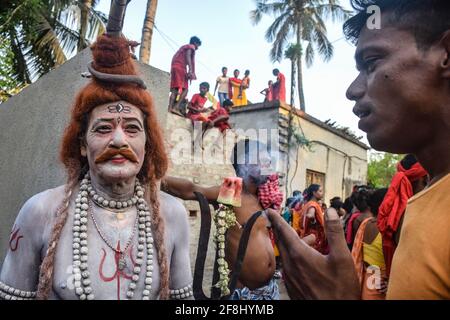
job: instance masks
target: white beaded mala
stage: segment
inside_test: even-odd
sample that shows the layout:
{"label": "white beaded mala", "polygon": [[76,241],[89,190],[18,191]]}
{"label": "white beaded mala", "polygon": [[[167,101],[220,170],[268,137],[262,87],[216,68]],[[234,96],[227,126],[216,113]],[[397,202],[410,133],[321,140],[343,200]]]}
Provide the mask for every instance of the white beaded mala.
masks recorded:
{"label": "white beaded mala", "polygon": [[4,283],[0,281],[0,299],[7,300],[34,300],[36,297],[36,292],[22,290],[9,286]]}
{"label": "white beaded mala", "polygon": [[[90,179],[87,173],[80,185],[80,190],[75,201],[75,208],[73,232],[73,271],[75,292],[80,300],[91,300],[96,299],[91,286],[90,275],[88,269],[88,241],[87,232],[89,201],[88,197],[92,197],[93,201],[98,204],[101,203],[102,207],[117,208],[128,207],[132,205],[137,205],[138,213],[137,221],[138,227],[138,246],[137,257],[133,271],[133,275],[126,294],[126,299],[132,299],[139,281],[143,263],[144,251],[147,247],[147,255],[145,275],[145,287],[142,293],[142,300],[149,300],[152,287],[153,259],[153,239],[151,227],[151,215],[147,204],[144,198],[144,189],[136,179],[135,194],[130,200],[123,202],[118,202],[110,200],[106,200],[98,196],[90,184]],[[114,247],[112,247],[98,228],[93,215],[92,216],[95,225],[102,239],[115,251]],[[132,237],[134,237],[134,231]]]}
{"label": "white beaded mala", "polygon": [[190,284],[182,288],[173,290],[170,290],[169,293],[171,299],[175,299],[179,300],[182,299],[186,299],[192,296],[193,296],[192,285]]}

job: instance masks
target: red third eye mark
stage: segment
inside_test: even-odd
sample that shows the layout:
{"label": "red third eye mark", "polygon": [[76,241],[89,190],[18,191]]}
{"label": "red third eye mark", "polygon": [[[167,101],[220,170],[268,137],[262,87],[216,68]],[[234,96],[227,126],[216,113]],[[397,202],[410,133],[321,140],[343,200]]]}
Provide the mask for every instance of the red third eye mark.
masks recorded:
{"label": "red third eye mark", "polygon": [[16,230],[16,225],[14,225],[10,237],[9,246],[12,252],[16,251],[17,250],[19,245],[19,240],[24,237],[21,235],[19,235],[20,228],[17,228]]}

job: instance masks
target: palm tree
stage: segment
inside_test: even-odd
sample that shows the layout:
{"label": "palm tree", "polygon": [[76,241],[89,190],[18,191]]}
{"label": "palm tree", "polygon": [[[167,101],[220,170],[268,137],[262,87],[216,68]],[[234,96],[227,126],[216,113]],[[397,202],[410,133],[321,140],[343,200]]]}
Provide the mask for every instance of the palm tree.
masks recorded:
{"label": "palm tree", "polygon": [[294,105],[294,98],[295,80],[296,66],[298,58],[302,56],[301,50],[302,50],[300,45],[298,44],[291,44],[286,50],[284,54],[285,58],[290,60],[291,62],[291,93],[290,104],[292,108]]}
{"label": "palm tree", "polygon": [[[329,61],[333,55],[333,46],[327,38],[327,29],[324,20],[330,17],[334,23],[345,20],[350,16],[350,12],[346,10],[339,4],[339,0],[276,0],[272,1],[264,0],[255,0],[256,8],[250,12],[250,18],[255,25],[259,23],[264,15],[271,15],[276,18],[266,31],[265,36],[266,40],[273,43],[270,55],[272,62],[281,61],[285,49],[290,38],[294,36],[299,47],[297,62],[297,75],[298,91],[300,102],[300,108],[305,112],[306,106],[303,90],[303,83],[302,79],[303,75],[302,64],[303,52],[308,68],[313,63],[316,51],[324,61]],[[303,49],[304,42],[308,42],[304,51]]]}
{"label": "palm tree", "polygon": [[148,0],[147,3],[146,15],[144,21],[141,40],[140,52],[139,59],[144,63],[149,64],[151,51],[151,47],[153,31],[155,19],[158,0]]}
{"label": "palm tree", "polygon": [[65,62],[68,56],[72,55],[85,47],[100,33],[104,32],[104,25],[107,19],[105,15],[93,9],[97,4],[98,0],[83,1],[71,0],[5,0],[5,4],[0,7],[0,41],[7,40],[11,45],[10,49],[13,53],[12,68],[8,76],[16,80],[19,85],[30,83],[59,65]]}

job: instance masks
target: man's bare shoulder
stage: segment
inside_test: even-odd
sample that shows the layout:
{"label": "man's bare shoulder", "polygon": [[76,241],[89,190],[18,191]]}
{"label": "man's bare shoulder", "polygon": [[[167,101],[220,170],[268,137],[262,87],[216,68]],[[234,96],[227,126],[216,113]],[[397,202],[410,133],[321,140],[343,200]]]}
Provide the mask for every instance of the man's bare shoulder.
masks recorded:
{"label": "man's bare shoulder", "polygon": [[19,228],[23,234],[28,234],[34,244],[38,245],[45,243],[53,222],[57,208],[61,203],[64,197],[64,186],[60,186],[55,188],[49,189],[36,194],[28,199],[21,208],[15,222],[16,228]]}
{"label": "man's bare shoulder", "polygon": [[36,194],[28,199],[24,204],[19,212],[18,221],[28,225],[30,223],[35,224],[45,224],[49,222],[52,218],[57,208],[61,203],[64,197],[65,186],[63,185],[55,188],[49,189]]}
{"label": "man's bare shoulder", "polygon": [[174,197],[166,193],[161,191],[160,194],[160,202],[161,212],[165,219],[166,223],[171,224],[175,224],[180,222],[180,219],[187,220],[187,213],[185,208],[181,201]]}

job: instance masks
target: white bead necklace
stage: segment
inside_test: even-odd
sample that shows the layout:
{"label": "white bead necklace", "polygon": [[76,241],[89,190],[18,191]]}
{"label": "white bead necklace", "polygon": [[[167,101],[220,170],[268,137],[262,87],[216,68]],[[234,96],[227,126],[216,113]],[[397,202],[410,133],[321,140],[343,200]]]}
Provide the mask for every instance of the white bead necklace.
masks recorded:
{"label": "white bead necklace", "polygon": [[[81,300],[94,300],[95,296],[92,290],[89,271],[88,270],[88,240],[87,233],[89,201],[87,196],[91,196],[93,192],[87,192],[90,185],[90,179],[89,174],[86,174],[80,185],[80,189],[77,197],[75,201],[75,210],[73,228],[73,271],[75,292]],[[145,287],[142,294],[142,300],[149,300],[151,292],[153,267],[153,239],[151,227],[151,217],[149,209],[144,197],[144,191],[138,180],[136,180],[135,193],[136,202],[138,211],[138,246],[137,257],[133,271],[133,275],[127,291],[126,298],[132,299],[139,280],[143,261],[145,246],[147,249]],[[105,239],[97,228],[101,237],[109,247],[111,247]]]}

